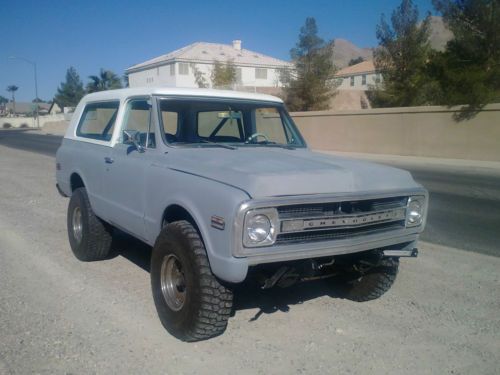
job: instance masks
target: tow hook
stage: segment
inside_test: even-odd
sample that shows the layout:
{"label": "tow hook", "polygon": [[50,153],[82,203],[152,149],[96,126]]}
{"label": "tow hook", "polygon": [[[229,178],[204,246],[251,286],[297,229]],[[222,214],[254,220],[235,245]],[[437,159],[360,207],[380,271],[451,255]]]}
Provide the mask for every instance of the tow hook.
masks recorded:
{"label": "tow hook", "polygon": [[383,250],[383,255],[387,257],[417,257],[418,255],[418,251],[417,247],[412,249],[391,250],[390,249],[386,250]]}

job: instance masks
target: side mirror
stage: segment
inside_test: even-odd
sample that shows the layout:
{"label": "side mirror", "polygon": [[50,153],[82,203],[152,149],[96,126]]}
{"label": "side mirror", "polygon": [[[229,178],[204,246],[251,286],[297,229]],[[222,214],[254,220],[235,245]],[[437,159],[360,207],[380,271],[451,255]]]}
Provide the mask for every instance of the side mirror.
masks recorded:
{"label": "side mirror", "polygon": [[123,143],[128,145],[132,145],[141,153],[145,152],[145,148],[141,145],[140,132],[136,130],[124,130],[123,133]]}

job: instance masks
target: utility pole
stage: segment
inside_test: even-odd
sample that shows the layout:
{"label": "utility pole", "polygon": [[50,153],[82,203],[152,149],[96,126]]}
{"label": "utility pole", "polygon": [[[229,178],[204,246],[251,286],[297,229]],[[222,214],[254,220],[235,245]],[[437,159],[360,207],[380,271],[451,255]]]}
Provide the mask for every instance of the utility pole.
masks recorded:
{"label": "utility pole", "polygon": [[36,62],[27,59],[22,57],[12,56],[10,56],[9,59],[16,59],[24,61],[32,65],[34,70],[34,78],[35,92],[36,118],[37,128],[40,128],[39,117],[39,107],[38,98],[39,100],[38,94],[37,73],[37,67]]}

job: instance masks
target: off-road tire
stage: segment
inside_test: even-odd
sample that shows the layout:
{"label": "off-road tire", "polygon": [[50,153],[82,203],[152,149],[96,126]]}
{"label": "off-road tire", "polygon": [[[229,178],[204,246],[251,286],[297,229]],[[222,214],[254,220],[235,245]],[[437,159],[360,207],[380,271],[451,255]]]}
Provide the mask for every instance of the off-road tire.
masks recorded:
{"label": "off-road tire", "polygon": [[335,279],[340,288],[340,294],[344,298],[359,302],[363,302],[373,300],[379,298],[390,289],[394,282],[398,272],[399,262],[399,258],[383,258],[380,262],[380,264],[363,274],[359,274],[355,272],[348,272]]}
{"label": "off-road tire", "polygon": [[[85,262],[102,260],[107,258],[111,249],[112,237],[112,228],[96,216],[93,211],[85,188],[78,188],[72,194],[69,202],[67,216],[67,228],[70,245],[73,252],[77,259]],[[81,215],[81,239],[79,242],[76,237],[73,226],[73,216],[76,208],[79,208]]]}
{"label": "off-road tire", "polygon": [[[190,342],[204,340],[220,335],[225,331],[232,308],[233,294],[231,290],[220,282],[212,273],[204,245],[197,230],[188,221],[178,221],[166,225],[162,230],[156,241],[152,252],[151,263],[151,283],[153,296],[159,318],[166,330],[174,336],[184,341]],[[162,265],[165,259],[169,259],[173,255],[182,267],[183,280],[185,280],[185,300],[179,310],[172,309],[167,303],[162,290]]]}

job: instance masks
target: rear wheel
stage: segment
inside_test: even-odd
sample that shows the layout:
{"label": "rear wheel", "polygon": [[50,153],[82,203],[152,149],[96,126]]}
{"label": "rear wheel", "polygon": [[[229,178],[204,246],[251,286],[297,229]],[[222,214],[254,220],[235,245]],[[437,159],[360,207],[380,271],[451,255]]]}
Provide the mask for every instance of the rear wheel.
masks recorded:
{"label": "rear wheel", "polygon": [[157,311],[162,324],[173,336],[185,341],[197,341],[207,339],[221,334],[225,331],[232,307],[233,295],[231,290],[220,282],[211,272],[204,244],[195,228],[188,221],[178,221],[165,226],[158,237],[153,250],[151,261],[151,282],[153,296]]}
{"label": "rear wheel", "polygon": [[393,284],[396,278],[398,272],[399,262],[399,258],[383,258],[375,265],[367,267],[362,263],[353,264],[350,268],[334,279],[335,283],[339,286],[342,297],[355,301],[361,302],[373,300],[379,298],[389,290]]}
{"label": "rear wheel", "polygon": [[67,227],[69,240],[72,251],[77,258],[82,261],[95,261],[105,259],[109,254],[111,248],[112,236],[112,228],[96,216],[93,211],[85,188],[78,188],[73,192],[68,206],[67,219]]}

